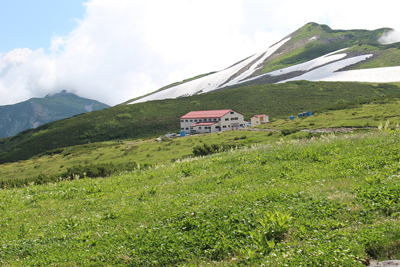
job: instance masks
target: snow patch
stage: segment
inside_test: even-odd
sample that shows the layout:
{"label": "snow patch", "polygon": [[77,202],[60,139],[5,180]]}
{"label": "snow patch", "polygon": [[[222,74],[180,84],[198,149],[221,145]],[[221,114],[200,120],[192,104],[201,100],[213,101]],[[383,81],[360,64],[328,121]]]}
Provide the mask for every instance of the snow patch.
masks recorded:
{"label": "snow patch", "polygon": [[363,82],[375,82],[379,83],[392,82],[400,82],[400,66],[396,66],[394,67],[387,67],[366,69],[345,71],[332,73],[324,78],[320,79],[320,81],[332,81]]}
{"label": "snow patch", "polygon": [[85,106],[85,110],[88,112],[94,111],[93,110],[94,101],[92,104],[88,105]]}
{"label": "snow patch", "polygon": [[[373,54],[358,56],[337,61],[321,67],[310,71],[299,76],[279,82],[280,83],[291,81],[299,80],[320,81],[333,81],[333,76],[338,76],[335,72],[346,67],[357,63],[367,59],[373,56]],[[360,77],[351,81],[358,81],[362,82],[367,81],[367,77]],[[347,75],[348,79],[350,77]]]}

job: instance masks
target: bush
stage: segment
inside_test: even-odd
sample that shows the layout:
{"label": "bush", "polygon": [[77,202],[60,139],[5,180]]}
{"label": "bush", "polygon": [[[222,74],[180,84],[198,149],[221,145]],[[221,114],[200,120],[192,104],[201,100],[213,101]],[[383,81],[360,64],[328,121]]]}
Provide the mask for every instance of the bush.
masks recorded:
{"label": "bush", "polygon": [[212,154],[225,151],[228,150],[232,148],[243,146],[243,144],[227,144],[221,143],[223,144],[213,144],[210,146],[206,144],[203,144],[203,146],[200,145],[193,147],[193,154],[196,156],[203,156]]}
{"label": "bush", "polygon": [[283,129],[281,132],[284,136],[289,135],[293,133],[295,133],[299,131],[298,129]]}

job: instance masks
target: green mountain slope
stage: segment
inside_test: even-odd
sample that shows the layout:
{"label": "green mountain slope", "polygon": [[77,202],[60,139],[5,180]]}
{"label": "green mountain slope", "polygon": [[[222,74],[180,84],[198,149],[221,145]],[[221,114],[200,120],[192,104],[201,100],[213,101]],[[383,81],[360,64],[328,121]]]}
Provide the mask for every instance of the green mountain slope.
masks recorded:
{"label": "green mountain slope", "polygon": [[68,93],[64,90],[60,93],[49,95],[43,98],[33,98],[23,102],[12,105],[0,106],[0,138],[5,137],[12,136],[27,129],[34,128],[49,122],[66,118],[82,113],[108,108],[109,106],[94,100],[82,98],[72,93]]}
{"label": "green mountain slope", "polygon": [[122,105],[103,110],[80,115],[75,117],[46,124],[34,129],[23,132],[11,138],[0,139],[0,163],[11,162],[29,158],[45,151],[63,147],[95,142],[127,138],[135,139],[152,137],[166,134],[166,133],[180,130],[179,118],[191,110],[226,109],[233,109],[244,114],[247,120],[253,115],[266,113],[273,118],[277,118],[333,104],[343,100],[354,100],[358,98],[371,97],[384,94],[393,94],[400,93],[399,86],[386,84],[339,83],[298,81],[284,84],[268,85],[256,85],[181,98],[147,102],[133,105]]}

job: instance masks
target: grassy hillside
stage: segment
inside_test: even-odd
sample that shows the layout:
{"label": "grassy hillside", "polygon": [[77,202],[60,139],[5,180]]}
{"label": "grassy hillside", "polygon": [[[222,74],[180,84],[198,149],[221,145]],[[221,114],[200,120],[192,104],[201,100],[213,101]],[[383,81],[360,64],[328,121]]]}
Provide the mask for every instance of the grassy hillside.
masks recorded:
{"label": "grassy hillside", "polygon": [[253,85],[177,99],[171,99],[113,107],[106,110],[96,111],[51,123],[39,127],[33,130],[28,130],[11,138],[0,139],[0,163],[11,162],[26,159],[43,152],[57,148],[103,141],[122,139],[140,139],[163,135],[168,132],[179,131],[179,118],[191,110],[226,109],[232,108],[244,114],[247,120],[253,115],[266,113],[273,118],[280,118],[305,110],[313,110],[317,108],[333,104],[339,101],[347,101],[359,98],[368,98],[379,95],[384,95],[399,93],[399,86],[389,84],[377,84],[314,82],[297,81],[291,83],[271,85]]}
{"label": "grassy hillside", "polygon": [[396,130],[377,134],[368,133],[341,137],[329,135],[318,140],[281,142],[277,144],[258,146],[250,149],[236,150],[205,157],[160,165],[153,168],[126,173],[103,179],[79,179],[53,184],[15,189],[0,190],[0,244],[0,265],[7,266],[207,266],[366,266],[371,259],[398,259],[400,255],[399,197],[400,183],[399,152],[400,132]]}
{"label": "grassy hillside", "polygon": [[376,127],[389,121],[389,127],[394,127],[398,124],[400,124],[400,95],[394,96],[380,97],[368,99],[363,99],[347,102],[343,102],[333,105],[316,109],[313,116],[310,117],[300,118],[296,115],[294,120],[290,120],[289,118],[278,120],[271,124],[259,126],[262,129],[294,129],[298,130],[307,129],[311,130],[316,129],[339,128],[361,128]]}
{"label": "grassy hillside", "polygon": [[[115,141],[111,141],[81,145],[45,152],[28,160],[21,161],[13,163],[8,163],[0,165],[0,188],[9,187],[21,187],[28,184],[42,179],[38,179],[39,175],[50,176],[54,176],[56,181],[66,171],[80,165],[86,168],[92,164],[98,165],[117,164],[121,166],[127,166],[133,170],[138,164],[143,165],[151,165],[167,163],[188,157],[194,157],[193,148],[197,146],[217,144],[217,145],[226,144],[230,146],[251,146],[252,144],[273,142],[283,138],[279,132],[272,133],[261,131],[230,131],[228,132],[197,135],[192,137],[169,139],[164,137],[163,141],[149,140],[142,141],[136,140],[125,140],[123,144]],[[303,134],[304,137],[308,134]]]}
{"label": "grassy hillside", "polygon": [[[23,186],[33,182],[44,183],[51,180],[55,181],[66,172],[83,174],[84,170],[78,170],[77,165],[87,170],[93,165],[99,166],[106,166],[111,163],[116,165],[117,172],[136,169],[137,164],[144,165],[162,164],[193,156],[193,148],[200,145],[225,145],[238,147],[275,142],[281,139],[287,140],[310,138],[319,134],[300,131],[303,130],[335,130],[345,128],[357,128],[351,131],[363,131],[374,130],[380,125],[384,126],[389,120],[388,128],[395,128],[400,122],[400,94],[396,97],[379,97],[367,99],[362,99],[350,102],[343,102],[314,110],[314,115],[310,117],[292,120],[287,118],[276,120],[272,123],[256,127],[254,128],[269,129],[274,131],[256,131],[252,128],[247,128],[242,131],[231,131],[219,133],[198,135],[190,137],[170,139],[165,138],[161,141],[151,140],[125,140],[123,144],[116,141],[110,141],[74,146],[45,152],[27,160],[14,163],[2,164],[0,170],[0,187],[6,187]],[[45,178],[49,176],[54,178]]]}

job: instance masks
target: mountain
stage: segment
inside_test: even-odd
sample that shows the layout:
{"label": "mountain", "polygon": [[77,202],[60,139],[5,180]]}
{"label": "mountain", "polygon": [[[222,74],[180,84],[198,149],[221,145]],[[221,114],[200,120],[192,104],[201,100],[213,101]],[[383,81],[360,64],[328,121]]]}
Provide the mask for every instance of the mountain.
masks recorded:
{"label": "mountain", "polygon": [[68,93],[65,89],[59,93],[46,95],[44,98],[32,98],[26,101],[12,105],[0,106],[0,138],[5,137],[13,136],[22,131],[28,129],[35,128],[46,123],[74,116],[81,113],[90,112],[94,110],[99,110],[110,107],[109,106],[94,100],[82,98],[72,93]]}
{"label": "mountain", "polygon": [[221,71],[198,76],[160,89],[152,93],[126,102],[126,104],[131,104],[153,100],[157,100],[169,98],[176,98],[209,92],[215,90],[241,86],[245,83],[250,84],[281,83],[296,80],[325,81],[378,82],[400,82],[400,43],[384,45],[379,42],[379,38],[393,29],[385,28],[372,31],[366,30],[333,30],[326,25],[320,25],[316,23],[309,23],[304,26],[262,52],[251,56]]}

